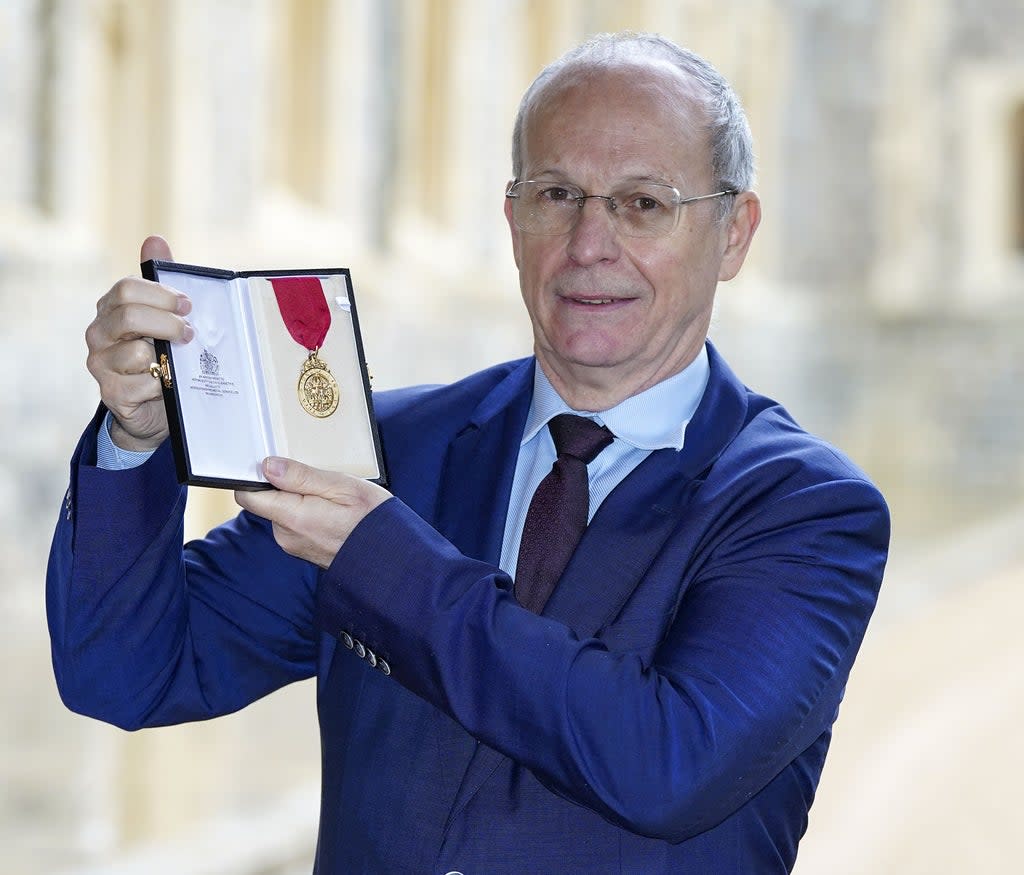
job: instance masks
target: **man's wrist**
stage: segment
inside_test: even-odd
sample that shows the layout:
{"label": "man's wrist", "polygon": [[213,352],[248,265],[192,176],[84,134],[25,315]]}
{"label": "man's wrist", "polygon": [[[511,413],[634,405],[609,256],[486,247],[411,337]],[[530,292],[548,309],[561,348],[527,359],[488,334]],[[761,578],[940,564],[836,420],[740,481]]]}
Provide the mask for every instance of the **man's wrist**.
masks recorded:
{"label": "man's wrist", "polygon": [[142,449],[134,449],[123,446],[113,438],[115,431],[121,435],[128,435],[117,422],[112,413],[108,411],[101,424],[97,438],[97,467],[108,470],[124,470],[140,466],[151,457],[157,447],[150,447]]}
{"label": "man's wrist", "polygon": [[152,453],[163,441],[164,437],[147,439],[135,437],[125,430],[113,413],[108,414],[108,427],[111,440],[118,449],[133,453]]}

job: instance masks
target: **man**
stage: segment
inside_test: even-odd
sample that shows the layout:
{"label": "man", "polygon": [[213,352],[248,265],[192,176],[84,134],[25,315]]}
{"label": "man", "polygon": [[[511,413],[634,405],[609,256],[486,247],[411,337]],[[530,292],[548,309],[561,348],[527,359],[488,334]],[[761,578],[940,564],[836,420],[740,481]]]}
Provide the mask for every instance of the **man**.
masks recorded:
{"label": "man", "polygon": [[[545,70],[523,98],[514,136],[514,175],[505,204],[523,296],[535,333],[535,357],[491,368],[453,385],[381,393],[375,398],[394,496],[372,484],[280,459],[267,459],[265,473],[279,491],[237,494],[241,515],[182,550],[183,489],[175,481],[163,409],[151,376],[151,337],[190,340],[185,297],[137,278],[121,280],[100,301],[86,340],[104,405],[76,451],[69,494],[52,549],[48,600],[56,677],[68,707],[129,728],[198,719],[232,711],[288,682],[316,674],[323,748],[323,789],[317,867],[319,873],[775,873],[792,869],[848,674],[874,604],[888,546],[888,515],[878,490],[840,453],[802,431],[779,405],[744,388],[706,339],[716,285],[739,271],[760,218],[746,121],[730,87],[702,60],[656,36],[597,37]],[[583,470],[584,534],[563,569],[546,537],[564,528],[530,502]],[[609,428],[579,462],[554,452],[570,411]],[[149,238],[142,257],[171,257],[162,239]]]}

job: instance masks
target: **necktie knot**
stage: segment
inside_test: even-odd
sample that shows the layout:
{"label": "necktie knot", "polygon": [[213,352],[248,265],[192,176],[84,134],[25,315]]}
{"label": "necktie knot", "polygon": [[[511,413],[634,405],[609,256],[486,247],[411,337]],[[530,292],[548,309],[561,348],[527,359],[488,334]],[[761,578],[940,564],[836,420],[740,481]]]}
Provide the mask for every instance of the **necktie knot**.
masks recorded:
{"label": "necktie knot", "polygon": [[549,429],[553,439],[558,456],[568,455],[588,465],[604,449],[613,442],[614,437],[608,428],[588,418],[571,414],[560,414],[549,420]]}

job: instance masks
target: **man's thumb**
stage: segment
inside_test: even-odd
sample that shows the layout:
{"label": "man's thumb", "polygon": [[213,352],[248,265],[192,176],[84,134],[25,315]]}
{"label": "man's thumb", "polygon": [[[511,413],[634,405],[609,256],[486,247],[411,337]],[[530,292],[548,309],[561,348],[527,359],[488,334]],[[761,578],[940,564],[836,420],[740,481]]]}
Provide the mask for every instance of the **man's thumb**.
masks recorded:
{"label": "man's thumb", "polygon": [[141,247],[141,253],[140,262],[145,262],[149,260],[159,260],[172,261],[173,257],[169,245],[165,239],[160,236],[154,235],[146,238]]}

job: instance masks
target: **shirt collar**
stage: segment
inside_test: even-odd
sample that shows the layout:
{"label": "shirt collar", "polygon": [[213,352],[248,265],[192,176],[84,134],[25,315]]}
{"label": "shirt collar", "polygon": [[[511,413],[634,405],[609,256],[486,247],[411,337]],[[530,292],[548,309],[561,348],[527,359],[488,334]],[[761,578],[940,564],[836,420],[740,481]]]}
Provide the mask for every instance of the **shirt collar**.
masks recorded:
{"label": "shirt collar", "polygon": [[538,363],[535,369],[533,394],[522,441],[524,446],[556,415],[567,412],[590,417],[607,426],[616,437],[640,449],[651,450],[666,448],[679,450],[683,447],[686,426],[696,410],[706,387],[710,372],[706,347],[702,345],[699,355],[684,370],[625,400],[611,409],[598,413],[574,410],[559,396]]}

